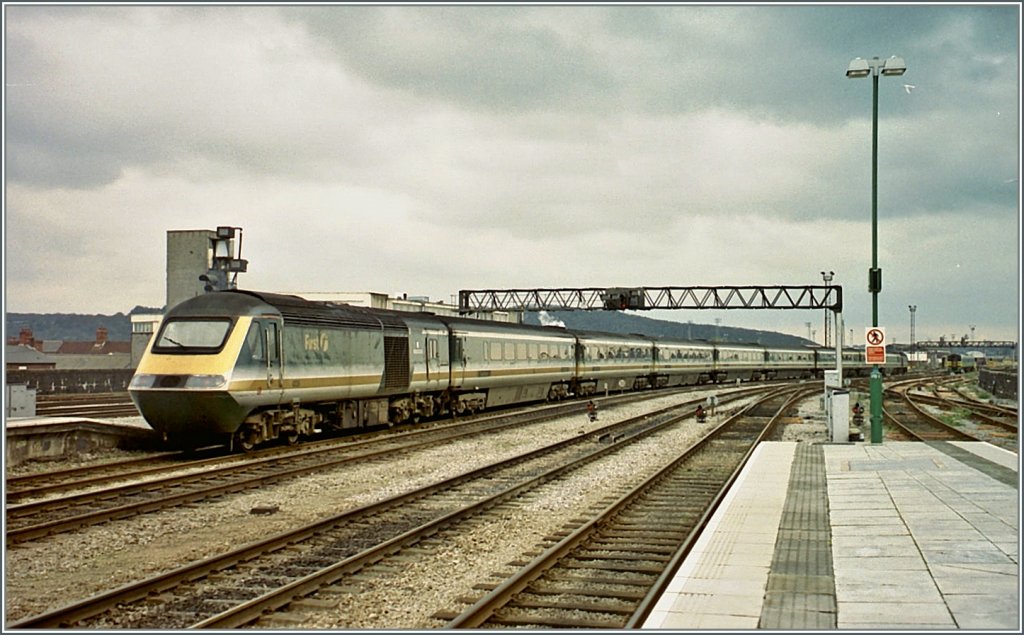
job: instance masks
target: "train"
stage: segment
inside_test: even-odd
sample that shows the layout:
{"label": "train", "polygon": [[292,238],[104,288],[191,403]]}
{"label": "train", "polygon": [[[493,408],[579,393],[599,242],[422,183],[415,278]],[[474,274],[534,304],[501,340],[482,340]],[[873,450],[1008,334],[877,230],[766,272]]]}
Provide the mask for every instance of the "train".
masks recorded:
{"label": "train", "polygon": [[985,366],[985,357],[978,354],[971,354],[949,353],[943,361],[944,368],[951,374],[961,374],[973,372],[980,366]]}
{"label": "train", "polygon": [[[234,289],[200,294],[171,308],[147,346],[129,386],[129,395],[141,414],[168,447],[191,448],[220,444],[247,452],[272,441],[292,444],[325,432],[410,423],[441,416],[456,416],[509,405],[585,397],[612,392],[734,381],[813,378],[834,367],[836,350],[810,347],[772,348],[754,344],[727,344],[597,332],[360,307],[268,292]],[[863,350],[842,351],[845,375],[868,374]],[[892,354],[881,369],[888,374],[906,373],[906,357]]]}

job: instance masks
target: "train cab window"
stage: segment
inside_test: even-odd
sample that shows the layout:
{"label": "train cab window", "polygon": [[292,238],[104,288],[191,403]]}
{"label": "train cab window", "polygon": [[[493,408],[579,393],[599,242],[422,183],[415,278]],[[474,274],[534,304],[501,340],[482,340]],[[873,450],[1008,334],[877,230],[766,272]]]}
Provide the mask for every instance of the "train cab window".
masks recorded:
{"label": "train cab window", "polygon": [[242,345],[237,364],[239,366],[264,366],[266,363],[266,351],[265,346],[266,340],[264,333],[263,325],[258,322],[253,322],[248,331]]}
{"label": "train cab window", "polygon": [[239,367],[250,366],[258,366],[275,365],[279,363],[280,355],[278,324],[273,322],[254,321],[250,327],[243,342],[237,363]]}
{"label": "train cab window", "polygon": [[231,326],[231,320],[226,319],[182,319],[166,321],[161,328],[160,333],[153,347],[154,352],[167,352],[214,353],[220,350],[224,343]]}

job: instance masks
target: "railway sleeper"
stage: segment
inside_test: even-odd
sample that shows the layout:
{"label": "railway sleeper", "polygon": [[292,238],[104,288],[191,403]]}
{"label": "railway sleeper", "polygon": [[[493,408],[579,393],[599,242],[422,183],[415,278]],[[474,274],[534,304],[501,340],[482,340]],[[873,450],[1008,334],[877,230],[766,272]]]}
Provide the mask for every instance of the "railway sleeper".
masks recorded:
{"label": "railway sleeper", "polygon": [[532,626],[562,628],[598,629],[620,628],[624,625],[617,620],[586,619],[575,617],[571,619],[567,618],[555,618],[535,615],[517,616],[497,614],[487,623],[502,626],[518,626],[527,627]]}
{"label": "railway sleeper", "polygon": [[646,596],[646,592],[636,589],[619,590],[606,588],[597,588],[593,586],[568,586],[564,582],[560,584],[550,581],[543,581],[543,583],[535,583],[528,592],[536,595],[571,596],[587,596],[606,599],[614,599],[626,601],[640,601]]}
{"label": "railway sleeper", "polygon": [[[572,600],[568,597],[563,596],[558,600],[546,600],[543,594],[538,594],[533,588],[523,593],[514,603],[513,607],[523,609],[548,609],[624,615],[631,615],[635,610],[635,603],[614,602],[615,598],[609,598],[610,602],[600,602],[604,598],[585,591],[570,595],[580,599]],[[526,594],[538,595],[534,599]]]}

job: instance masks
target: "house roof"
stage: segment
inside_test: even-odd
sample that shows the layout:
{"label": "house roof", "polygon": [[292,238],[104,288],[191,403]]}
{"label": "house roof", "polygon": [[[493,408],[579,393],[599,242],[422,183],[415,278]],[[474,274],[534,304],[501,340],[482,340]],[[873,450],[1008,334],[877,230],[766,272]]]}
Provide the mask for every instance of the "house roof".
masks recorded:
{"label": "house roof", "polygon": [[6,345],[5,350],[5,363],[10,364],[55,364],[54,360],[49,356],[40,352],[33,348],[23,345]]}
{"label": "house roof", "polygon": [[103,355],[121,353],[131,353],[131,343],[127,342],[105,341],[106,342],[84,341],[64,341],[60,346],[56,353],[61,355],[68,354],[88,354]]}

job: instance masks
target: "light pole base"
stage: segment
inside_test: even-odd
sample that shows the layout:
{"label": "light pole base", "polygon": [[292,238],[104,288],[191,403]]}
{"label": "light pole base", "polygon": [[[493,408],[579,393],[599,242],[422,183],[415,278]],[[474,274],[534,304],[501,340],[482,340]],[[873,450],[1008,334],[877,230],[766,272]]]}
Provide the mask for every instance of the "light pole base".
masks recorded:
{"label": "light pole base", "polygon": [[871,428],[870,433],[871,443],[876,444],[881,444],[883,439],[882,420],[882,396],[883,392],[882,381],[882,376],[877,366],[874,366],[870,376],[870,412]]}

